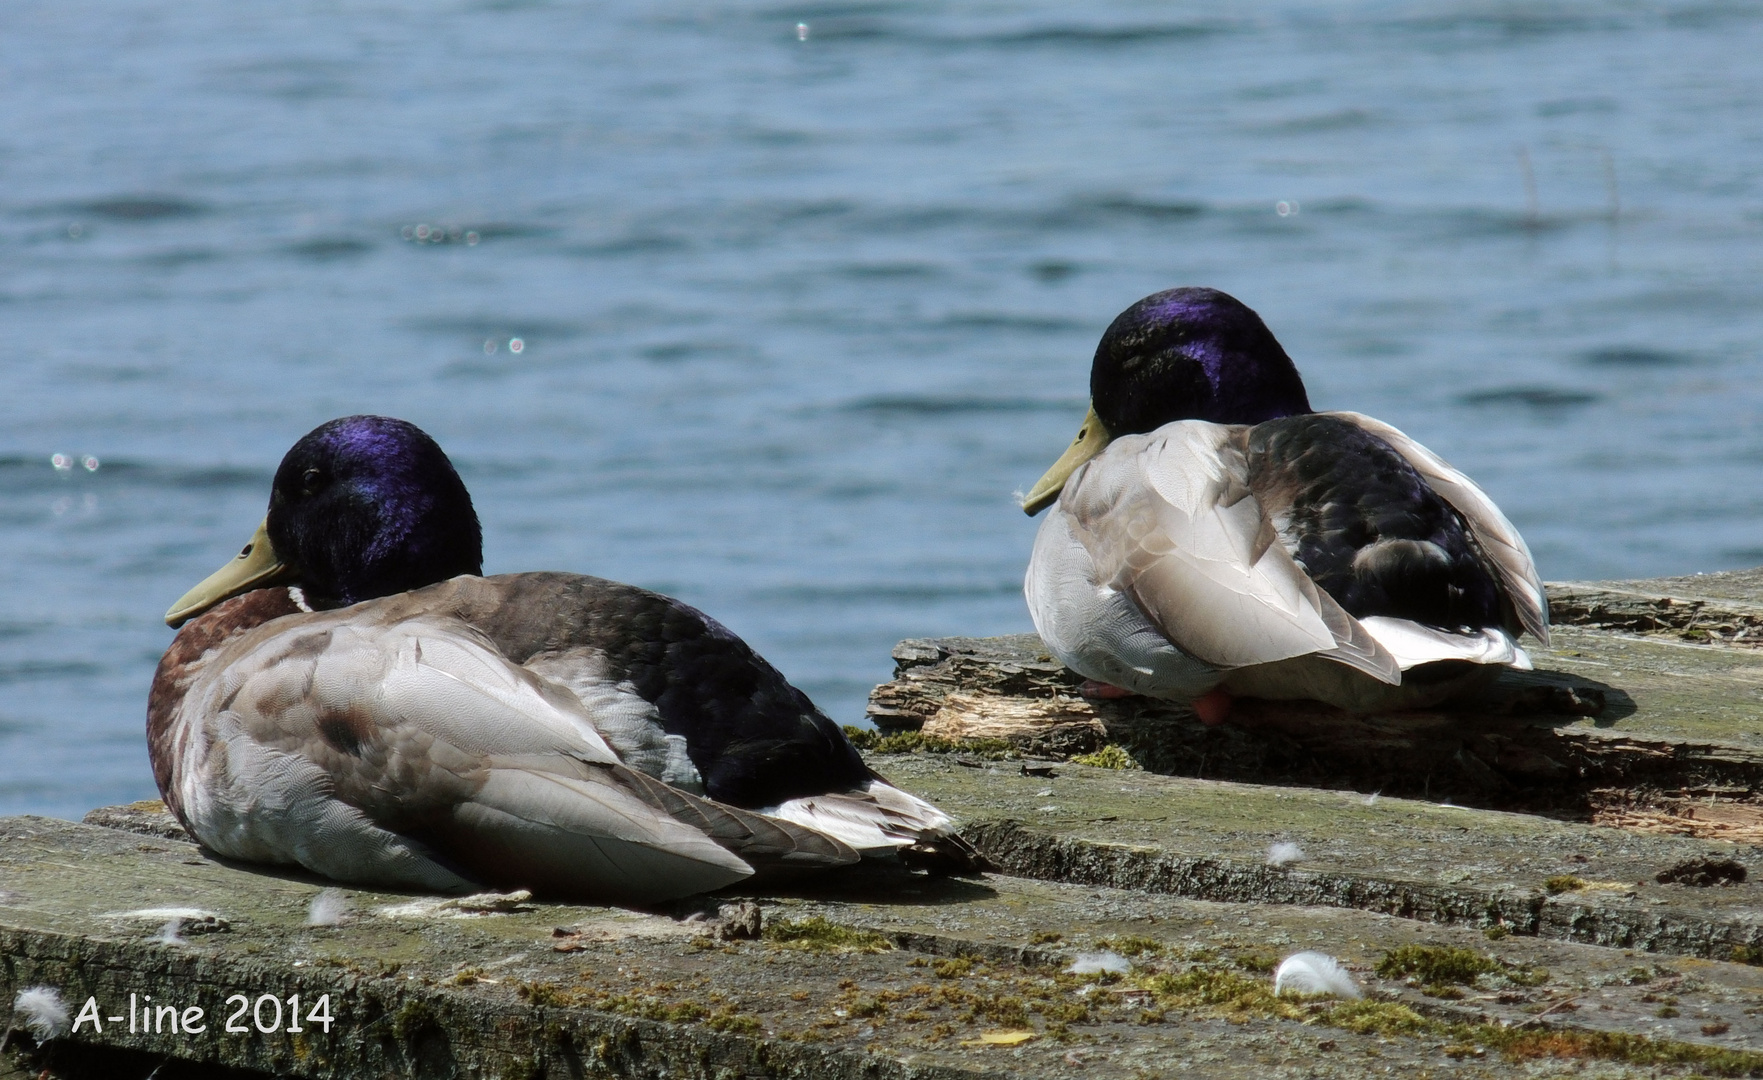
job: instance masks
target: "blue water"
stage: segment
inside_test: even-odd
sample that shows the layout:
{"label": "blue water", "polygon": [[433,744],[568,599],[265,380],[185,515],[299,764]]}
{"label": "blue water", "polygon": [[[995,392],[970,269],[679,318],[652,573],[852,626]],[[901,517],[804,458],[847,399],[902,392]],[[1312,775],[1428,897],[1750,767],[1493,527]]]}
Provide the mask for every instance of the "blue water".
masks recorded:
{"label": "blue water", "polygon": [[1752,3],[1343,2],[1191,3],[398,3],[10,0],[0,14],[0,811],[66,814],[153,793],[140,728],[167,604],[236,550],[262,515],[272,468],[292,440],[326,418],[368,410],[406,416],[435,434],[462,469],[485,524],[488,570],[571,569],[624,579],[685,597],[740,631],[841,721],[854,722],[902,636],[1028,630],[1018,582],[1034,527],[1012,504],[1068,441],[1083,410],[1089,353],[1111,316],[1145,293],[1182,283],[1220,286],[1259,310],[1299,363],[1319,407],[1353,407],[1393,422],[1478,478],[1521,526],[1548,578],[1620,578],[1763,563],[1763,9]]}

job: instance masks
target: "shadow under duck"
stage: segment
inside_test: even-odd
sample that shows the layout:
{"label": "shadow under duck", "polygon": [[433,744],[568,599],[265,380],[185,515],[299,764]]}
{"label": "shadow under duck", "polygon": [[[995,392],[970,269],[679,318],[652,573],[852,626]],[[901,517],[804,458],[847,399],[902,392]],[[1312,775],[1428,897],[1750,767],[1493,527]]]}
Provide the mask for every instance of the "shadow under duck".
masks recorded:
{"label": "shadow under duck", "polygon": [[216,853],[248,861],[297,864],[324,876],[360,884],[451,891],[494,885],[610,902],[651,903],[720,888],[755,873],[813,872],[881,853],[952,873],[984,869],[984,860],[953,833],[946,814],[887,783],[865,765],[842,731],[735,634],[686,604],[640,588],[583,575],[544,572],[481,577],[481,529],[465,487],[440,447],[416,426],[391,418],[354,415],[319,426],[291,448],[275,474],[266,521],[237,557],[178,601],[165,620],[182,628],[159,664],[148,703],[148,746],[162,797],[190,833]]}
{"label": "shadow under duck", "polygon": [[1053,507],[1038,531],[1024,589],[1037,630],[1057,659],[1094,682],[1089,691],[1106,697],[1128,692],[1192,703],[1208,724],[1223,720],[1233,697],[1321,700],[1353,713],[1431,707],[1482,688],[1503,667],[1531,666],[1516,638],[1525,631],[1548,643],[1547,599],[1530,554],[1515,528],[1475,483],[1400,431],[1356,412],[1314,412],[1296,367],[1257,314],[1229,295],[1206,288],[1179,288],[1147,296],[1116,318],[1100,340],[1091,369],[1091,409],[1072,445],[1023,500],[1027,514]]}

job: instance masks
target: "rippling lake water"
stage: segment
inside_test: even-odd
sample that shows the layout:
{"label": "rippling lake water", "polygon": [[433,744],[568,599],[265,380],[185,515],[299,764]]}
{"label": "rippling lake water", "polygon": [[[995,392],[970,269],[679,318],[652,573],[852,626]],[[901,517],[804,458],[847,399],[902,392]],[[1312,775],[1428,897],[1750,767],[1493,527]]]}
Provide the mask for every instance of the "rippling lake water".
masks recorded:
{"label": "rippling lake water", "polygon": [[257,3],[10,0],[0,18],[0,757],[0,811],[65,814],[154,793],[142,741],[144,701],[170,601],[236,551],[263,514],[272,468],[293,439],[329,417],[372,410],[413,419],[442,441],[472,488],[485,527],[488,571],[569,568],[681,595],[741,632],[841,722],[854,722],[902,636],[1029,630],[1018,582],[1035,526],[1011,501],[1063,449],[1083,411],[1089,355],[1111,316],[1145,293],[1183,283],[1221,286],[1259,310],[1302,368],[1317,406],[1356,408],[1395,423],[1479,479],[1524,531],[1547,578],[1600,578],[1711,570],[1763,562],[1763,8],[1750,2],[1430,2],[1200,3]]}

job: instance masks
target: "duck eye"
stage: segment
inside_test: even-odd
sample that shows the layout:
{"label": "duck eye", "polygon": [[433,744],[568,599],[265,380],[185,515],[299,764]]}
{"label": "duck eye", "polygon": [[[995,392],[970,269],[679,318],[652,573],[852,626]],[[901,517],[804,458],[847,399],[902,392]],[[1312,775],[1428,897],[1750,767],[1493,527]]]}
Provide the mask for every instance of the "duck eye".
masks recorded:
{"label": "duck eye", "polygon": [[305,470],[302,479],[302,495],[309,496],[314,495],[322,484],[323,477],[320,470],[314,468]]}

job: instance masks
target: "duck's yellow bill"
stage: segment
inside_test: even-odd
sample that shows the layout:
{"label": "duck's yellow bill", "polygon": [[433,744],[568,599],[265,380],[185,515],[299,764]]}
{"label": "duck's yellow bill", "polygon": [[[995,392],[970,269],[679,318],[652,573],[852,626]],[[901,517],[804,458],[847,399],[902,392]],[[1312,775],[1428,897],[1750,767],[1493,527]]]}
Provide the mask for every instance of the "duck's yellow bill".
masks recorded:
{"label": "duck's yellow bill", "polygon": [[237,556],[182,596],[166,613],[165,622],[174,628],[232,596],[254,589],[293,579],[294,570],[277,556],[267,534],[267,519]]}
{"label": "duck's yellow bill", "polygon": [[1073,472],[1102,451],[1112,440],[1112,436],[1098,418],[1092,405],[1088,412],[1076,438],[1064,453],[1042,477],[1024,499],[1022,505],[1024,512],[1032,516],[1052,503],[1058,496]]}

